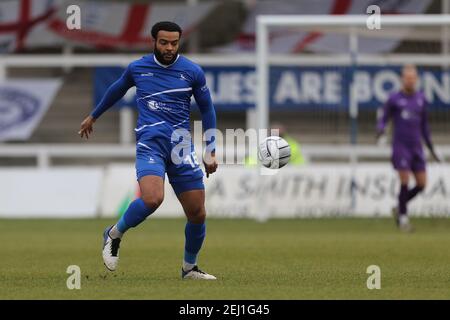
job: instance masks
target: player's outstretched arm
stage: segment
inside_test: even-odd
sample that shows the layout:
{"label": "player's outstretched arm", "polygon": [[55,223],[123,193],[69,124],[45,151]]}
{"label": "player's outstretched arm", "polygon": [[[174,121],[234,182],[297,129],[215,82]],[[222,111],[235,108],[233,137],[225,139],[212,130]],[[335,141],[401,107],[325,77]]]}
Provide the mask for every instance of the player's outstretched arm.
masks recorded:
{"label": "player's outstretched arm", "polygon": [[202,116],[202,124],[204,133],[206,137],[206,152],[203,159],[207,178],[217,170],[218,164],[215,155],[215,141],[216,119],[216,115],[214,107],[208,87],[206,85],[206,81],[203,72],[199,72],[197,82],[193,89],[193,94]]}
{"label": "player's outstretched arm", "polygon": [[102,114],[116,103],[120,99],[125,95],[129,88],[135,85],[130,69],[130,65],[128,67],[117,81],[112,84],[107,90],[99,104],[95,108],[88,117],[85,118],[81,124],[80,129],[78,133],[82,138],[84,137],[89,138],[93,131],[93,125],[97,118],[99,118]]}

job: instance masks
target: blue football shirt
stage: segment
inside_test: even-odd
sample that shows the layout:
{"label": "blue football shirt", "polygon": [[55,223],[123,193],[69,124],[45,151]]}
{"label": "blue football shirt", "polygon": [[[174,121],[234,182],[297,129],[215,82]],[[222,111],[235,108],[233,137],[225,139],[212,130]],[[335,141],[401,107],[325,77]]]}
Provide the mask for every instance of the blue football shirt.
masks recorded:
{"label": "blue football shirt", "polygon": [[[202,122],[204,131],[216,128],[216,117],[210,94],[203,71],[200,66],[183,56],[178,55],[176,61],[169,65],[162,65],[153,54],[149,54],[129,64],[120,78],[109,88],[100,102],[91,114],[94,118],[98,117],[122,97],[131,86],[136,86],[137,103],[138,113],[137,125],[135,129],[137,142],[142,138],[158,134],[171,135],[173,131],[180,128],[190,131],[190,105],[191,97],[194,97],[202,115]],[[212,134],[208,139],[209,150],[214,149],[215,134]]]}

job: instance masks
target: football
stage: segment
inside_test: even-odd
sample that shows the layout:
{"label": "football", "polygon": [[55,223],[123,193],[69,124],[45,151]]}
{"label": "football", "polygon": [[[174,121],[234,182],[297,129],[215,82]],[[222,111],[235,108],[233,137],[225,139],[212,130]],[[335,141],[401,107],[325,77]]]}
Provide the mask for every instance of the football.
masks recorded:
{"label": "football", "polygon": [[259,144],[258,157],[263,166],[272,169],[276,169],[280,168],[284,166],[289,162],[291,154],[291,150],[289,145],[286,140],[280,137],[276,136],[270,136],[266,138]]}

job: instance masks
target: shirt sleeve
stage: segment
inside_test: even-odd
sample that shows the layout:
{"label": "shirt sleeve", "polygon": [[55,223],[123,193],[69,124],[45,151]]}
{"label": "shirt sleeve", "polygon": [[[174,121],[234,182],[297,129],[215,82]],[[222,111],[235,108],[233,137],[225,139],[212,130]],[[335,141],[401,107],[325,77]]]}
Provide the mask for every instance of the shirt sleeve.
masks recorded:
{"label": "shirt sleeve", "polygon": [[391,96],[389,98],[384,105],[382,109],[382,113],[377,122],[377,133],[384,133],[387,123],[388,122],[390,117],[391,117],[393,100]]}
{"label": "shirt sleeve", "polygon": [[206,84],[206,80],[203,72],[200,68],[196,73],[196,77],[195,81],[193,85],[193,95],[196,102],[199,108],[202,118],[202,124],[205,137],[206,141],[206,151],[211,152],[215,152],[216,122],[216,115],[214,106],[211,97],[209,90]]}
{"label": "shirt sleeve", "polygon": [[125,95],[129,88],[135,85],[134,78],[133,80],[130,64],[117,81],[116,81],[108,88],[99,104],[95,108],[90,115],[96,119],[99,117]]}
{"label": "shirt sleeve", "polygon": [[421,130],[423,138],[425,142],[429,149],[433,149],[432,144],[429,126],[428,121],[428,114],[427,110],[428,104],[426,100],[424,98],[424,107],[422,112],[421,123]]}

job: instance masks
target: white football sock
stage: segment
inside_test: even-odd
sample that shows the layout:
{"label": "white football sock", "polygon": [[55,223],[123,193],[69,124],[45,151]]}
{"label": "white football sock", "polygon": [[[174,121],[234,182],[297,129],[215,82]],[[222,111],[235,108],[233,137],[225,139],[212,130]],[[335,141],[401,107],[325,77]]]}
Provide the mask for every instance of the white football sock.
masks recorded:
{"label": "white football sock", "polygon": [[113,239],[122,238],[123,234],[123,233],[120,232],[117,228],[117,224],[115,225],[111,228],[109,232],[109,236]]}
{"label": "white football sock", "polygon": [[193,269],[193,267],[197,264],[192,264],[188,263],[185,261],[183,261],[183,269],[184,271],[188,271],[192,269]]}
{"label": "white football sock", "polygon": [[400,225],[405,225],[409,224],[409,217],[405,214],[401,214],[403,215],[400,215],[399,219]]}

